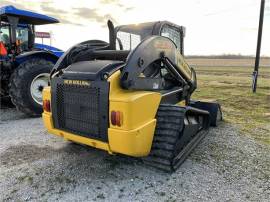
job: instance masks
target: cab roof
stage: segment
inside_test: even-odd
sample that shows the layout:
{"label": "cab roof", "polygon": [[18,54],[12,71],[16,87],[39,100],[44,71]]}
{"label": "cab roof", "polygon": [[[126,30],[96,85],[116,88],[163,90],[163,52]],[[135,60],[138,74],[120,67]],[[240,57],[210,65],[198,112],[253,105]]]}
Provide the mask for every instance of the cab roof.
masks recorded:
{"label": "cab roof", "polygon": [[168,25],[175,28],[185,32],[185,28],[184,26],[180,26],[171,22],[167,21],[155,21],[153,22],[148,22],[136,24],[121,25],[116,27],[115,30],[116,32],[120,31],[127,32],[139,35],[141,35],[143,39],[144,38],[147,36],[152,35],[160,35],[160,33],[162,29],[165,25]]}
{"label": "cab roof", "polygon": [[18,9],[11,5],[7,6],[5,6],[0,8],[0,17],[1,21],[8,22],[8,16],[14,16],[19,18],[19,23],[22,24],[45,25],[43,24],[47,24],[58,23],[60,22],[56,19],[52,17],[45,15],[29,11]]}

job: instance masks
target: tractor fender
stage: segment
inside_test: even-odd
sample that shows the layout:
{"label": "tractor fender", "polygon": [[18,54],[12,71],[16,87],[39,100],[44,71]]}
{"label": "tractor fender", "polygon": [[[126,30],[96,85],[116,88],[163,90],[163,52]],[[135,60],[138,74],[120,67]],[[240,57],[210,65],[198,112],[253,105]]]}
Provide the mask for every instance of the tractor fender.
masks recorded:
{"label": "tractor fender", "polygon": [[56,63],[56,61],[60,58],[58,57],[52,53],[47,51],[39,50],[37,51],[32,51],[20,54],[20,55],[16,57],[15,62],[15,66],[17,66],[26,61],[33,58],[41,58],[51,62],[54,64]]}
{"label": "tractor fender", "polygon": [[59,57],[65,52],[61,50],[52,46],[43,44],[35,43],[34,48],[35,46],[35,49],[46,51],[50,52],[51,53],[59,58]]}

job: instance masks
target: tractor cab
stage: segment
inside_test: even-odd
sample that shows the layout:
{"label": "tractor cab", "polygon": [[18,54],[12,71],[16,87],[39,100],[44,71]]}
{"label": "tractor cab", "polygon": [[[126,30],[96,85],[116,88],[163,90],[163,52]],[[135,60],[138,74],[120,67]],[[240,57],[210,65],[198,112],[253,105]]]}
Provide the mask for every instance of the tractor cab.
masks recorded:
{"label": "tractor cab", "polygon": [[183,56],[184,49],[184,45],[185,27],[177,25],[167,21],[157,21],[155,22],[151,22],[136,24],[122,25],[115,28],[116,36],[116,48],[120,50],[131,50],[135,48],[141,41],[147,37],[155,35],[163,36],[168,38],[172,40],[175,44],[177,48]]}
{"label": "tractor cab", "polygon": [[0,8],[0,47],[7,49],[1,51],[3,57],[5,53],[15,55],[15,56],[23,52],[32,50],[34,48],[35,34],[35,25],[42,25],[56,23],[60,22],[56,19],[45,15],[32,12],[18,9],[12,6],[5,6]]}
{"label": "tractor cab", "polygon": [[[15,32],[16,32],[16,42],[14,48],[12,48],[12,44],[10,34],[10,25],[8,24],[1,24],[0,39],[0,40],[3,44],[3,46],[7,49],[7,53],[12,53],[11,50],[15,48],[16,46],[17,48],[17,49],[19,52],[23,52],[28,50],[31,49],[33,40],[29,39],[32,35],[28,32],[31,32],[31,28],[30,28],[26,25],[18,25]],[[18,49],[18,45],[19,47],[20,45],[20,49]]]}

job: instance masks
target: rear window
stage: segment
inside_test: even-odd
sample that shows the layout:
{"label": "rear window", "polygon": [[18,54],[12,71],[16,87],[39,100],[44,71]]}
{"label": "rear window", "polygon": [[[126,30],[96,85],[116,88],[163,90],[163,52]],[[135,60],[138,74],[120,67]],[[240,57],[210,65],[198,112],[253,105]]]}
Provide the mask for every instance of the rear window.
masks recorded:
{"label": "rear window", "polygon": [[139,35],[126,32],[118,31],[117,34],[117,40],[116,45],[117,43],[117,49],[119,50],[122,45],[123,49],[124,50],[131,50],[135,48],[141,41],[141,36]]}

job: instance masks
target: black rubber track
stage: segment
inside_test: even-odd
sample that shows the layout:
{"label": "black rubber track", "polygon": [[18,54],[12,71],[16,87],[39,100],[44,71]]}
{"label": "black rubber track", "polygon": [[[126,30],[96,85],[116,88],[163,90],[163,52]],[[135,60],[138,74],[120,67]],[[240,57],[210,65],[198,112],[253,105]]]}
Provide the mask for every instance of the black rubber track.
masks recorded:
{"label": "black rubber track", "polygon": [[177,144],[183,133],[184,127],[184,123],[186,108],[174,105],[166,105],[164,104],[159,107],[156,118],[157,122],[152,146],[151,151],[148,157],[143,158],[144,163],[153,167],[163,170],[167,172],[173,172],[181,165],[188,155],[200,141],[207,132],[203,130],[197,134],[182,148],[177,148]]}
{"label": "black rubber track", "polygon": [[31,95],[30,88],[32,80],[39,74],[44,73],[50,73],[51,69],[52,69],[54,64],[51,62],[41,58],[33,58],[24,62],[17,67],[12,74],[10,79],[9,90],[9,94],[11,98],[12,102],[16,107],[18,110],[28,115],[33,117],[40,116],[42,112],[42,106],[35,102],[32,97]]}

